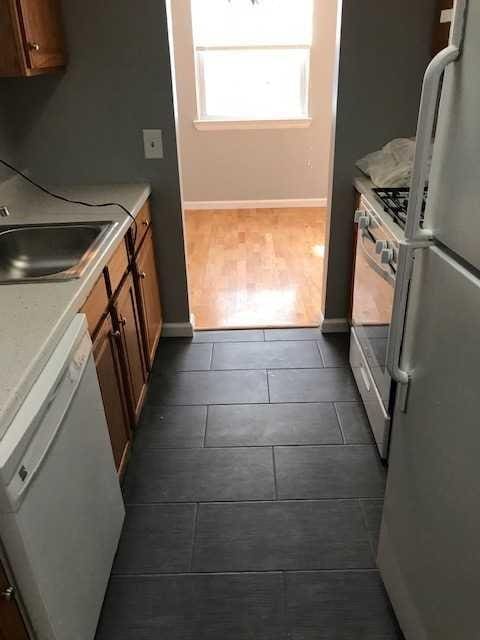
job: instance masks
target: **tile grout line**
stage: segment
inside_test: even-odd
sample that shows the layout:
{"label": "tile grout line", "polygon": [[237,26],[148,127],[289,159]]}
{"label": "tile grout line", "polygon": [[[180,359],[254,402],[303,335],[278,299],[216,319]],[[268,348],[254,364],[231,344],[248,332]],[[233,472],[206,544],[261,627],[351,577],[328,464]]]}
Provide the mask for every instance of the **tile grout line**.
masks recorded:
{"label": "tile grout line", "polygon": [[347,443],[345,435],[342,427],[341,422],[337,408],[337,404],[334,400],[334,402],[332,402],[336,417],[341,434],[343,440],[343,444],[346,445]]}
{"label": "tile grout line", "polygon": [[274,366],[269,366],[267,362],[265,366],[253,366],[212,368],[213,363],[214,349],[215,345],[213,345],[212,352],[210,359],[210,364],[208,368],[203,367],[195,368],[181,368],[168,371],[164,369],[162,372],[152,374],[152,379],[157,379],[168,376],[173,376],[186,373],[230,372],[255,372],[268,370],[281,372],[290,371],[316,371],[344,369],[350,371],[351,367],[346,363],[335,363],[330,365],[326,365],[321,354],[321,366],[317,365],[306,365],[296,364],[293,366],[282,366],[277,364]]}
{"label": "tile grout line", "polygon": [[212,348],[210,356],[210,361],[209,370],[214,370],[212,369],[213,361],[214,357],[215,343],[212,343]]}
{"label": "tile grout line", "polygon": [[133,573],[117,573],[110,575],[113,580],[125,580],[141,578],[145,577],[150,578],[159,578],[185,576],[234,576],[257,575],[280,575],[284,574],[286,578],[290,574],[327,574],[339,573],[344,574],[361,573],[359,574],[371,573],[380,575],[377,567],[355,567],[337,568],[299,569],[250,569],[240,570],[236,569],[228,570],[182,571],[149,572]]}
{"label": "tile grout line", "polygon": [[275,447],[273,446],[271,447],[272,451],[272,457],[273,471],[274,489],[274,493],[275,501],[278,501],[278,494],[277,477],[276,468],[275,451]]}
{"label": "tile grout line", "polygon": [[190,562],[189,564],[190,566],[189,572],[191,573],[193,570],[194,553],[195,547],[196,537],[198,528],[198,524],[200,505],[197,501],[195,504],[195,511],[193,524],[192,539]]}
{"label": "tile grout line", "polygon": [[372,556],[375,563],[376,560],[376,551],[374,541],[374,537],[371,532],[368,525],[367,515],[362,503],[363,500],[366,500],[363,498],[358,498],[357,500],[358,506],[360,510],[362,518],[363,525],[365,529],[370,548],[372,552]]}
{"label": "tile grout line", "polygon": [[[177,451],[192,451],[205,449],[212,450],[216,450],[220,449],[225,450],[250,449],[267,449],[271,447],[285,447],[298,449],[301,448],[312,448],[327,447],[331,448],[338,447],[375,447],[376,445],[369,443],[363,443],[321,442],[301,443],[301,444],[286,442],[270,443],[261,444],[231,444],[227,443],[216,445],[209,445],[203,444],[200,446],[162,446],[154,444],[150,445],[146,448],[142,449],[142,454],[150,452],[161,452],[170,450]],[[206,433],[203,439],[206,442]]]}
{"label": "tile grout line", "polygon": [[[341,400],[337,401],[325,400],[320,400],[318,401],[283,401],[272,403],[278,406],[285,405],[291,405],[304,404],[319,405],[344,404],[358,405],[358,400]],[[196,407],[215,406],[230,406],[230,404],[242,404],[246,406],[264,405],[269,403],[262,402],[264,403],[258,402],[250,403],[246,402],[242,403],[219,403],[213,402],[208,405],[204,403],[199,403],[183,405],[166,405],[162,403],[157,403],[153,402],[148,404],[150,408],[158,408],[180,406]],[[263,371],[272,371],[267,369]]]}
{"label": "tile grout line", "polygon": [[[376,450],[376,445],[373,443],[306,443],[299,444],[283,443],[267,443],[265,444],[254,444],[250,445],[244,444],[235,445],[229,444],[209,446],[204,448],[211,450],[249,449],[267,449],[272,447],[293,448],[297,449],[302,448],[321,448],[325,447],[332,448],[336,447],[361,448],[368,448]],[[202,450],[203,446],[160,446],[152,445],[147,448],[142,449],[141,455],[148,453],[163,451],[195,451]]]}
{"label": "tile grout line", "polygon": [[287,574],[285,570],[282,570],[281,574],[282,576],[283,601],[282,603],[283,607],[283,622],[282,626],[284,627],[283,631],[284,631],[285,638],[290,638],[289,628],[288,621],[288,607],[287,584]]}
{"label": "tile grout line", "polygon": [[272,404],[276,405],[283,404],[327,404],[333,402],[341,402],[345,403],[358,404],[359,400],[344,400],[341,399],[337,400],[275,400],[272,402],[260,402],[257,400],[254,402],[248,402],[245,400],[241,400],[234,402],[194,402],[190,403],[180,402],[162,402],[157,405],[152,406],[165,407],[205,407],[209,405],[217,407],[225,407],[247,405],[265,405]]}
{"label": "tile grout line", "polygon": [[317,341],[316,339],[315,343],[321,359],[323,366],[323,368],[327,368],[326,365],[325,359],[321,350],[318,339]]}
{"label": "tile grout line", "polygon": [[156,505],[186,505],[190,504],[207,505],[226,505],[230,506],[234,504],[266,504],[289,503],[313,503],[336,502],[346,502],[371,501],[383,502],[383,496],[361,496],[333,497],[308,497],[282,498],[278,499],[259,498],[223,499],[213,499],[209,500],[204,498],[195,503],[195,499],[183,500],[178,499],[174,500],[151,502],[127,502],[125,507],[146,507]]}
{"label": "tile grout line", "polygon": [[269,381],[269,370],[265,368],[267,386],[267,390],[268,400],[267,404],[271,404],[270,388]]}
{"label": "tile grout line", "polygon": [[283,372],[286,371],[318,371],[342,369],[351,370],[349,366],[345,364],[324,365],[322,360],[322,366],[317,365],[315,366],[304,366],[300,365],[290,366],[283,366],[276,365],[273,367],[268,365],[266,366],[252,367],[234,368],[193,369],[182,369],[173,372],[173,374],[189,373],[228,372],[253,372],[266,370]]}
{"label": "tile grout line", "polygon": [[208,425],[209,415],[209,405],[206,405],[206,410],[205,427],[204,432],[203,443],[202,448],[206,448],[207,434]]}

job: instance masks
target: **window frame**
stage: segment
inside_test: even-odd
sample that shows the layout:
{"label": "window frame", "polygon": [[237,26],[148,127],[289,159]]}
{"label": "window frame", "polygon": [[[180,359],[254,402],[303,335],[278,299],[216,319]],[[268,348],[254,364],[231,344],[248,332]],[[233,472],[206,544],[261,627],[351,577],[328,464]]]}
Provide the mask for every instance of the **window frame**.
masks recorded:
{"label": "window frame", "polygon": [[[313,44],[294,44],[263,45],[259,44],[251,45],[218,45],[204,46],[195,44],[195,40],[192,19],[192,33],[195,73],[195,84],[197,117],[192,124],[200,131],[241,129],[245,130],[260,129],[308,128],[312,124],[311,107],[311,60]],[[298,50],[298,48],[308,52],[305,72],[302,79],[302,90],[305,90],[306,96],[305,104],[306,108],[306,115],[293,118],[289,117],[255,118],[209,118],[205,116],[205,102],[206,94],[203,69],[200,53],[204,51],[241,51],[276,50]],[[315,9],[312,18],[314,20]]]}

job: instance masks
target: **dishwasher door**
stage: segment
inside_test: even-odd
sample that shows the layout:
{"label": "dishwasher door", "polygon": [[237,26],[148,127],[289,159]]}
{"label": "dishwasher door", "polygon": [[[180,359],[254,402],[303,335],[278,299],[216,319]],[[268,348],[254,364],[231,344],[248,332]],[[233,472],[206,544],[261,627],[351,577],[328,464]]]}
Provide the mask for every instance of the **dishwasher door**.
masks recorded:
{"label": "dishwasher door", "polygon": [[[96,372],[91,352],[91,341],[85,330],[84,319],[76,317],[76,324],[69,329],[0,444],[0,534],[32,627],[38,640],[91,640],[94,636],[124,518],[124,506],[114,464]],[[26,432],[30,434],[28,444],[22,435]]]}

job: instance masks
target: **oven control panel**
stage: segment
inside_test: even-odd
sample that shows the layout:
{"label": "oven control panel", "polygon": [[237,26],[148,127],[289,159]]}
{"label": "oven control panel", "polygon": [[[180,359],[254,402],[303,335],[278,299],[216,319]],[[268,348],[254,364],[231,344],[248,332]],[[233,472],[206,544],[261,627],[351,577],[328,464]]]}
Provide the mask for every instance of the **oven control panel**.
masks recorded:
{"label": "oven control panel", "polygon": [[[395,272],[398,258],[399,241],[392,231],[390,223],[380,216],[378,211],[374,210],[364,197],[362,196],[359,209],[355,212],[355,221],[358,225],[359,231],[359,241],[363,243],[368,250],[371,259],[378,263],[379,267],[382,265],[389,267]],[[373,245],[374,250],[373,252],[367,248]]]}

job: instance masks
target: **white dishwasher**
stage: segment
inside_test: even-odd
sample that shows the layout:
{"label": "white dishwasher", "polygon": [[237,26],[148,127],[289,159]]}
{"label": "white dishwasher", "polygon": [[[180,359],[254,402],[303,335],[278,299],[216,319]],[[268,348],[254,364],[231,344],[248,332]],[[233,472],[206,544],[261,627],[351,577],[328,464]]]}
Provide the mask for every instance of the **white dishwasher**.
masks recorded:
{"label": "white dishwasher", "polygon": [[0,439],[0,537],[36,638],[40,640],[91,640],[94,636],[125,514],[121,492],[115,468],[85,316],[77,314],[10,425]]}

